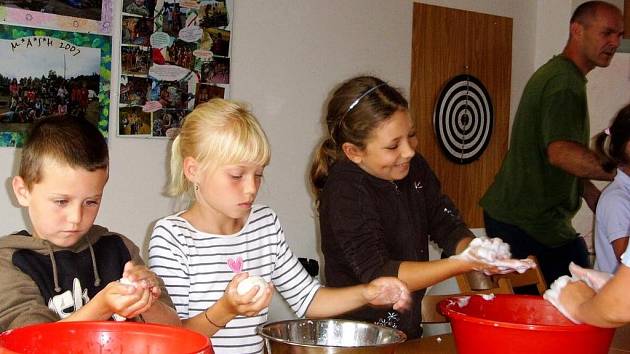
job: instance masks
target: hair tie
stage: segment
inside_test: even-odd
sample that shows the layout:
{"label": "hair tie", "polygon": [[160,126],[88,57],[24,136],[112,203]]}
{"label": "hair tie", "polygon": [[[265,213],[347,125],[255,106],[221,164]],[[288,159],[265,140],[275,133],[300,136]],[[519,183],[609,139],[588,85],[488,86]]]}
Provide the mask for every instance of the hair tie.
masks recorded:
{"label": "hair tie", "polygon": [[610,128],[606,128],[604,131],[604,133],[608,136],[612,135],[610,133]]}

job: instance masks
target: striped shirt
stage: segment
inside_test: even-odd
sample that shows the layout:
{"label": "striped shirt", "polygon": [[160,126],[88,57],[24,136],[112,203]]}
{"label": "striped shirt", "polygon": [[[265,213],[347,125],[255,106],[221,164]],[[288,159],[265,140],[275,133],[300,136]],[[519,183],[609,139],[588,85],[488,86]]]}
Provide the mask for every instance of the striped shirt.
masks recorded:
{"label": "striped shirt", "polygon": [[[276,290],[285,300],[299,317],[304,316],[315,294],[320,287],[318,281],[310,276],[288,247],[278,218],[274,211],[268,207],[260,205],[254,205],[243,229],[233,235],[220,235],[205,233],[197,230],[187,221],[180,216],[182,212],[164,218],[158,221],[153,230],[149,246],[149,266],[164,282],[180,318],[185,319],[197,315],[215,303],[223,294],[228,284],[236,274],[233,270],[242,261],[242,271],[263,277],[267,282],[272,282]],[[245,354],[263,352],[263,339],[255,334],[255,327],[266,322],[268,315],[268,308],[264,308],[258,315],[252,317],[238,316],[211,337],[213,348],[216,354],[231,353]]]}

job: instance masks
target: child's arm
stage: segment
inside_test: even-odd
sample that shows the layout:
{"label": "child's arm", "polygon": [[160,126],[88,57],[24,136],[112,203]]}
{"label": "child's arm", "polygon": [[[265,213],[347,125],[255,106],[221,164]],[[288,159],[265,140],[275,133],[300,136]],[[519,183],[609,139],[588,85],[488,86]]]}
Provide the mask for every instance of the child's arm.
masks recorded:
{"label": "child's arm", "polygon": [[625,252],[628,247],[629,236],[625,236],[620,238],[619,238],[611,242],[611,245],[613,248],[614,253],[618,262],[620,261],[621,257],[621,255]]}
{"label": "child's arm", "polygon": [[226,325],[230,321],[238,315],[248,316],[254,316],[269,305],[273,293],[272,288],[269,284],[262,295],[257,301],[251,302],[257,293],[258,287],[254,287],[248,292],[239,296],[236,290],[239,282],[248,277],[248,273],[241,273],[236,275],[228,285],[222,297],[205,311],[182,321],[184,327],[205,335],[211,336]]}
{"label": "child's arm", "polygon": [[354,286],[339,288],[331,288],[321,287],[315,295],[306,312],[306,316],[315,318],[330,317],[345,313],[361,307],[367,304],[378,306],[388,306],[393,305],[394,310],[405,310],[411,303],[411,296],[405,284],[396,278],[392,277],[382,277],[374,280],[368,284],[363,284]]}
{"label": "child's arm", "polygon": [[398,278],[407,284],[411,291],[415,291],[426,288],[454,276],[471,271],[476,270],[476,265],[470,262],[456,259],[447,258],[438,260],[422,262],[417,262],[407,261],[401,262],[398,272]]}
{"label": "child's arm", "polygon": [[127,262],[124,267],[123,278],[127,279],[130,284],[123,284],[117,281],[111,282],[90,301],[79,310],[60,321],[108,320],[114,313],[130,319],[142,314],[145,321],[173,325],[182,325],[174,310],[159,300],[161,293],[157,276],[142,265],[135,265],[131,262]]}
{"label": "child's arm", "polygon": [[53,322],[59,320],[59,316],[47,307],[38,287],[31,277],[12,264],[12,250],[6,249],[0,249],[0,331],[21,327],[28,325],[40,323]]}
{"label": "child's arm", "polygon": [[570,282],[562,289],[559,299],[561,304],[574,319],[593,325],[601,327],[618,327],[630,322],[630,299],[627,295],[627,286],[630,282],[630,268],[621,264],[614,277],[597,293],[590,288],[583,282]]}
{"label": "child's arm", "polygon": [[69,316],[59,321],[61,322],[84,321],[102,321],[110,319],[114,313],[118,314],[125,317],[133,317],[141,313],[142,310],[149,305],[150,299],[150,292],[140,288],[137,288],[132,285],[127,285],[114,281],[106,285],[104,289],[97,293],[91,301],[86,304],[80,309]]}

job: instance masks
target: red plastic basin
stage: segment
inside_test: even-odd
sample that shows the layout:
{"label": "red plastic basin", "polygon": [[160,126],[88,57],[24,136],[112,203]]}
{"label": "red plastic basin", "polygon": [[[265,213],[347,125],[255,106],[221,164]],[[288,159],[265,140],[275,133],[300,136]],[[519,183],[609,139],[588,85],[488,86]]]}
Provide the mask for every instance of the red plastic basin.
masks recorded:
{"label": "red plastic basin", "polygon": [[195,332],[181,328],[162,325],[125,322],[59,322],[34,325],[6,331],[0,334],[0,353],[24,353],[79,354],[98,353],[119,354],[123,353],[164,354],[213,354],[213,350],[207,337]]}
{"label": "red plastic basin", "polygon": [[450,319],[458,354],[559,354],[563,353],[578,354],[607,354],[615,329],[594,327],[586,324],[576,325],[569,321],[552,305],[539,296],[517,295],[496,295],[493,299],[487,300],[478,295],[472,295],[466,305],[457,302],[462,297],[454,297],[439,302],[440,312]]}

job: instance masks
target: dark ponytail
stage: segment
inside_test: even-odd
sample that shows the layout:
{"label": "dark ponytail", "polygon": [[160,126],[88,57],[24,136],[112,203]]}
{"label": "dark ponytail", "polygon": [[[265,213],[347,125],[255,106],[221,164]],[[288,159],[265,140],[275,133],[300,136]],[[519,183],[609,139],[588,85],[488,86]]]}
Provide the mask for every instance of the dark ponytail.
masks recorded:
{"label": "dark ponytail", "polygon": [[627,105],[621,109],[613,120],[610,127],[601,132],[594,137],[593,147],[602,160],[602,167],[607,172],[611,172],[620,164],[630,165],[630,157],[626,153],[626,147],[630,139],[630,105]]}

